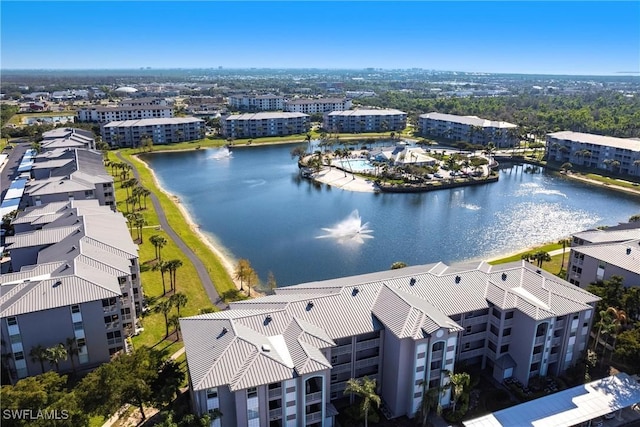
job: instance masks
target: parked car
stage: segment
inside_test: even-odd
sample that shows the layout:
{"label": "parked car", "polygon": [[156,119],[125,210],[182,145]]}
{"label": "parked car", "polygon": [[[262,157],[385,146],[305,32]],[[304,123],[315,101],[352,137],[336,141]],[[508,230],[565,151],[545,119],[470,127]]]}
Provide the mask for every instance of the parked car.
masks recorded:
{"label": "parked car", "polygon": [[441,174],[437,173],[436,172],[433,176],[436,178],[443,178],[443,176]]}

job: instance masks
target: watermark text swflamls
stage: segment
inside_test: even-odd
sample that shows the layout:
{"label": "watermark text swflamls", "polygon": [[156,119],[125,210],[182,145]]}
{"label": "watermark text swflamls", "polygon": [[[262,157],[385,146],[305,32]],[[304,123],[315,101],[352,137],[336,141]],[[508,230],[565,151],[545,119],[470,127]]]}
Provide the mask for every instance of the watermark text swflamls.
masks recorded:
{"label": "watermark text swflamls", "polygon": [[66,420],[70,418],[68,410],[49,410],[19,409],[4,409],[2,412],[2,419],[9,420]]}

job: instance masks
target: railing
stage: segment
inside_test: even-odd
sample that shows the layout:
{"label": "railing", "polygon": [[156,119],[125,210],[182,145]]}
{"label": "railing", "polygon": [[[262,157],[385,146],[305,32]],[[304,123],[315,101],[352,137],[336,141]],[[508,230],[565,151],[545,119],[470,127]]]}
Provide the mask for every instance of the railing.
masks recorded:
{"label": "railing", "polygon": [[112,322],[106,322],[105,325],[105,329],[116,329],[120,327],[120,323],[119,321],[116,321]]}
{"label": "railing", "polygon": [[465,335],[462,336],[461,343],[464,343],[474,341],[479,339],[481,335],[486,337],[486,329],[485,331],[481,331]]}
{"label": "railing", "polygon": [[549,357],[548,362],[551,363],[558,361],[559,357],[559,353],[554,353],[556,354],[551,354]]}
{"label": "railing", "polygon": [[438,350],[440,351],[436,351],[432,352],[432,355],[431,360],[433,361],[442,359],[444,351],[442,350]]}
{"label": "railing", "polygon": [[117,310],[117,305],[113,304],[115,305],[105,306],[103,306],[103,311],[104,313],[108,313],[113,312]]}
{"label": "railing", "polygon": [[554,329],[559,329],[564,327],[566,323],[566,321],[564,320],[557,320],[555,323]]}
{"label": "railing", "polygon": [[532,363],[540,362],[542,359],[542,353],[537,353],[539,354],[534,354],[532,358]]}
{"label": "railing", "polygon": [[554,337],[552,340],[552,346],[556,346],[560,344],[561,344],[562,338],[563,337]]}
{"label": "railing", "polygon": [[511,326],[513,323],[513,318],[509,318],[511,319],[506,319],[503,321],[503,325],[504,327]]}
{"label": "railing", "polygon": [[322,397],[323,391],[318,391],[320,392],[317,392],[306,394],[305,399],[306,404],[322,401]]}
{"label": "railing", "polygon": [[345,372],[350,372],[351,370],[351,362],[339,365],[334,365],[330,372],[333,374],[337,374]]}
{"label": "railing", "polygon": [[374,338],[376,339],[373,339],[357,343],[356,346],[356,351],[364,350],[372,348],[378,348],[380,345],[380,339],[378,338]]}
{"label": "railing", "polygon": [[268,390],[268,395],[269,399],[277,398],[282,396],[282,388],[280,387],[277,388]]}
{"label": "railing", "polygon": [[322,412],[320,411],[321,412],[316,412],[309,414],[306,415],[305,420],[306,424],[314,423],[322,420]]}
{"label": "railing", "polygon": [[468,326],[478,324],[486,324],[488,321],[488,315],[482,315],[470,318],[465,318],[464,322],[464,326]]}
{"label": "railing", "polygon": [[355,368],[357,369],[372,366],[378,365],[379,361],[379,356],[369,358],[360,360],[355,363]]}
{"label": "railing", "polygon": [[484,354],[484,348],[479,348],[470,350],[464,351],[463,350],[460,354],[460,359],[465,359],[480,356]]}
{"label": "railing", "polygon": [[535,346],[539,345],[544,344],[545,340],[545,335],[541,335],[543,336],[536,337],[534,343]]}
{"label": "railing", "polygon": [[352,346],[353,345],[349,344],[347,345],[341,346],[334,348],[331,349],[331,355],[333,356],[337,356],[345,354],[348,354],[352,352]]}
{"label": "railing", "polygon": [[270,420],[273,420],[278,419],[282,417],[282,408],[278,408],[270,410],[269,411],[269,416]]}

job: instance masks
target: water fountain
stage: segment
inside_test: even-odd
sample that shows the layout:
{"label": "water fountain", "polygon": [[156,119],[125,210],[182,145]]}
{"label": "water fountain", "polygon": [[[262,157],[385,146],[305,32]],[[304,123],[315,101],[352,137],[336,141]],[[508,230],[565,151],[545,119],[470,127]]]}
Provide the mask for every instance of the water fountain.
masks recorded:
{"label": "water fountain", "polygon": [[230,158],[232,157],[232,153],[227,147],[223,147],[216,150],[215,150],[214,154],[209,157],[215,160],[219,160],[223,159]]}
{"label": "water fountain", "polygon": [[373,231],[368,226],[368,222],[363,224],[361,218],[357,209],[356,209],[343,220],[331,228],[322,228],[322,230],[327,233],[316,237],[319,238],[332,238],[336,240],[340,243],[354,243],[363,244],[365,239],[371,239],[375,236],[370,235]]}

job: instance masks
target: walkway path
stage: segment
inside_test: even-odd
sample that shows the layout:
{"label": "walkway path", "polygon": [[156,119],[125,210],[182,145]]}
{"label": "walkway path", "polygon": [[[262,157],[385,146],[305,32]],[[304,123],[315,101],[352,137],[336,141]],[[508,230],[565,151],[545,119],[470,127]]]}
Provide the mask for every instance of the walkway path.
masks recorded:
{"label": "walkway path", "polygon": [[[211,302],[219,308],[225,310],[228,306],[221,299],[211,279],[205,266],[197,255],[186,245],[182,239],[171,227],[168,222],[164,211],[156,195],[152,192],[150,196],[161,227],[191,262],[194,266],[208,296]],[[122,161],[130,165],[135,178],[140,182],[140,176],[134,164],[124,158],[120,152],[116,152],[116,156]]]}

